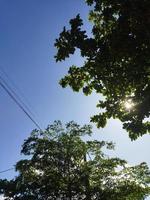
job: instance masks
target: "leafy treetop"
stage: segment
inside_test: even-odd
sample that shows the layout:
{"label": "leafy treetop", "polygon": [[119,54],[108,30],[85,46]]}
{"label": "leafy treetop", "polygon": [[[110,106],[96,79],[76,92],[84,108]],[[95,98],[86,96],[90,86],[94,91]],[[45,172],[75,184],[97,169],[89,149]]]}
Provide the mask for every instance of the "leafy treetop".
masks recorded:
{"label": "leafy treetop", "polygon": [[105,200],[143,200],[149,195],[150,191],[149,185],[150,181],[150,171],[145,163],[135,166],[127,166],[127,162],[121,159],[108,157],[102,150],[104,147],[108,149],[113,149],[114,145],[110,142],[83,139],[83,136],[90,135],[92,131],[90,126],[86,125],[81,127],[74,122],[67,123],[64,129],[60,121],[56,121],[53,125],[49,125],[46,130],[42,133],[36,130],[32,132],[31,136],[24,142],[21,153],[22,152],[27,158],[16,163],[16,169],[18,174],[13,180],[0,180],[0,194],[3,194],[6,200],[75,200],[94,200],[98,199]]}

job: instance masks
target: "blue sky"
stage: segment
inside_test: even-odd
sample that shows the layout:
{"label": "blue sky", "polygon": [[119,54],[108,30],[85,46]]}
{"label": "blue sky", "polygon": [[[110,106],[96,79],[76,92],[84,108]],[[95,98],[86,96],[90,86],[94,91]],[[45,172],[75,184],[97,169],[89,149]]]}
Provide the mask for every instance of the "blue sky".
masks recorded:
{"label": "blue sky", "polygon": [[[83,0],[43,0],[0,0],[0,26],[1,30],[0,35],[0,65],[7,73],[24,94],[31,106],[36,118],[39,122],[42,128],[44,128],[55,120],[59,119],[65,122],[74,120],[81,124],[88,123],[91,115],[95,114],[98,110],[96,108],[96,103],[100,97],[94,93],[90,96],[86,97],[81,93],[74,93],[70,88],[62,89],[58,83],[59,79],[67,72],[68,66],[74,64],[81,65],[83,61],[78,53],[74,56],[62,63],[55,63],[54,57],[56,50],[54,47],[54,42],[64,26],[68,24],[69,19],[74,17],[76,14],[81,13],[81,17],[84,18],[84,24],[90,34],[90,26],[87,21],[88,9]],[[30,133],[35,126],[15,104],[1,87],[0,90],[0,132],[1,136],[0,145],[0,171],[4,170],[11,167],[21,158],[20,151],[24,139],[28,137]],[[148,150],[150,144],[149,135],[144,136],[136,141],[132,143],[126,133],[122,128],[121,123],[117,120],[110,120],[105,129],[98,130],[94,127],[94,137],[100,140],[102,139],[111,140],[116,143],[116,148],[115,155],[125,159],[131,164],[136,164],[145,161],[150,165],[150,160]],[[12,178],[15,174],[11,171],[6,173],[0,174],[0,178]],[[0,72],[1,75],[7,80],[3,73]]]}

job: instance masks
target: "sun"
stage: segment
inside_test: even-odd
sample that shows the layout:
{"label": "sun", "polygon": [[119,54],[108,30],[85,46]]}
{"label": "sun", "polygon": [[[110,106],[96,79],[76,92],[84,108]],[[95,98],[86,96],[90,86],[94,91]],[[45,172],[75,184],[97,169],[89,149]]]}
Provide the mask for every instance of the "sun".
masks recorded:
{"label": "sun", "polygon": [[124,107],[127,109],[125,110],[131,110],[134,106],[134,104],[130,98],[128,101],[127,99],[124,103]]}

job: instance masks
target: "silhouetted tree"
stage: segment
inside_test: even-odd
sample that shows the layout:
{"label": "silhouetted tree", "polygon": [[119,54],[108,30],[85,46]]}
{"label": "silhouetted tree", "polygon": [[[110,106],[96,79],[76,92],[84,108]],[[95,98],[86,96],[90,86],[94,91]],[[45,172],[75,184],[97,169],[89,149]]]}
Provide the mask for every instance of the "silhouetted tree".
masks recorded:
{"label": "silhouetted tree", "polygon": [[98,106],[101,109],[105,111],[91,118],[91,122],[96,122],[98,127],[105,127],[108,118],[109,120],[111,117],[120,119],[123,123],[123,128],[127,130],[131,139],[133,140],[142,135],[150,131],[150,123],[147,119],[150,114],[150,0],[145,0],[86,0],[86,2],[91,8],[89,19],[93,26],[92,29],[92,36],[88,36],[81,28],[83,22],[78,14],[75,18],[70,20],[71,28],[68,30],[64,29],[60,36],[56,41],[55,45],[58,50],[57,54],[55,57],[57,61],[65,60],[70,54],[74,54],[75,50],[79,49],[82,57],[86,60],[82,67],[71,66],[67,74],[60,82],[63,87],[70,86],[74,91],[78,91],[82,88],[85,95],[89,95],[93,90],[103,95],[105,98],[99,101]]}

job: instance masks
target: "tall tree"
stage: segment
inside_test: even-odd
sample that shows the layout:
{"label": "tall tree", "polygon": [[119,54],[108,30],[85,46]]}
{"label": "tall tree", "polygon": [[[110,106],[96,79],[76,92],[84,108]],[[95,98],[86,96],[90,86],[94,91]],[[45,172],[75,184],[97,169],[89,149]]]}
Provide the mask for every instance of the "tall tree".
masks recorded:
{"label": "tall tree", "polygon": [[81,127],[77,124],[73,122],[66,124],[66,128],[63,128],[60,121],[56,121],[53,125],[49,125],[47,129],[42,133],[37,130],[33,131],[31,135],[24,143],[21,151],[28,159],[20,160],[16,165],[16,170],[18,171],[18,175],[13,180],[0,180],[0,194],[3,194],[7,200],[52,200],[50,199],[57,200],[93,200],[97,199],[104,200],[143,200],[150,192],[149,184],[150,182],[150,171],[145,163],[135,166],[127,167],[127,161],[117,158],[108,157],[102,150],[102,148],[113,149],[114,145],[110,142],[91,140],[84,140],[92,134],[91,126],[87,125]]}
{"label": "tall tree", "polygon": [[79,49],[83,58],[85,59],[84,65],[80,67],[75,66],[71,66],[67,74],[60,82],[63,87],[70,86],[74,91],[78,91],[82,88],[85,95],[89,95],[94,90],[104,96],[104,100],[100,100],[97,106],[105,111],[92,117],[91,121],[96,122],[98,127],[104,127],[108,119],[112,117],[120,119],[123,123],[123,128],[127,130],[131,139],[133,140],[142,135],[150,131],[150,122],[147,120],[150,115],[150,8],[150,0],[144,0],[86,0],[86,2],[91,8],[89,15],[89,19],[92,24],[92,36],[88,37],[85,30],[84,32],[81,28],[83,22],[79,15],[70,20],[71,29],[67,30],[64,28],[55,44],[58,50],[55,57],[57,61],[65,60],[70,54],[74,54],[75,50]]}

